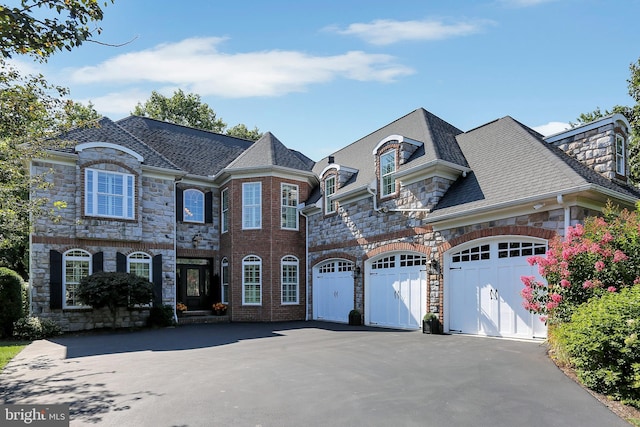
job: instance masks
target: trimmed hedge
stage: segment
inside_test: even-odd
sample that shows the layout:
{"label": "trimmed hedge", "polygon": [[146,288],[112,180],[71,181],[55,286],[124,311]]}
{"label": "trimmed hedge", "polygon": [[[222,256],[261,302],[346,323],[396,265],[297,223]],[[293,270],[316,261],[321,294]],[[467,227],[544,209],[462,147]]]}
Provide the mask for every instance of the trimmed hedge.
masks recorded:
{"label": "trimmed hedge", "polygon": [[0,267],[0,337],[7,338],[12,336],[14,322],[21,318],[23,314],[23,308],[22,293],[23,281],[21,277],[14,271],[4,267]]}
{"label": "trimmed hedge", "polygon": [[49,319],[41,319],[37,317],[32,317],[30,316],[22,318],[15,322],[14,327],[13,335],[16,339],[29,341],[48,338],[61,335],[62,331],[61,327],[55,322]]}
{"label": "trimmed hedge", "polygon": [[569,322],[559,324],[553,334],[553,338],[565,354],[570,364],[574,367],[581,382],[590,389],[607,395],[631,405],[640,408],[640,284],[616,292],[608,293],[599,298],[594,298],[576,308]]}

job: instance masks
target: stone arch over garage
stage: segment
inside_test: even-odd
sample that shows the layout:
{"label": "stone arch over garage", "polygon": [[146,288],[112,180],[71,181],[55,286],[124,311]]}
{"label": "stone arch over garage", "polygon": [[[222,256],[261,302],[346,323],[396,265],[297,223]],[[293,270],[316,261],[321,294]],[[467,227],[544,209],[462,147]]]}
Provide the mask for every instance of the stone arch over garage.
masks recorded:
{"label": "stone arch over garage", "polygon": [[454,238],[438,245],[438,252],[440,256],[452,248],[470,241],[490,237],[496,237],[505,235],[520,236],[524,236],[544,239],[548,241],[554,238],[557,234],[555,230],[546,229],[537,227],[525,226],[503,226],[497,227],[473,231]]}
{"label": "stone arch over garage", "polygon": [[357,260],[356,257],[345,252],[334,252],[336,253],[325,254],[313,259],[311,266],[314,267],[323,262],[328,260],[341,259],[347,260],[352,262],[355,264]]}
{"label": "stone arch over garage", "polygon": [[427,246],[422,245],[403,242],[396,243],[392,243],[381,246],[374,249],[366,253],[363,257],[363,262],[373,258],[385,253],[390,252],[418,252],[427,255],[427,257],[431,255],[431,248]]}

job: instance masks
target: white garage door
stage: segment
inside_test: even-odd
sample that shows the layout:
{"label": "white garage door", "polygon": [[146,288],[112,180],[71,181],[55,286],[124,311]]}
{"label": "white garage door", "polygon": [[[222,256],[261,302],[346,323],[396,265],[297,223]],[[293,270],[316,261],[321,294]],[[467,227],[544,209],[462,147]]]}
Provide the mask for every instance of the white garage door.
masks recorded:
{"label": "white garage door", "polygon": [[426,257],[421,254],[400,254],[387,255],[374,261],[367,265],[367,273],[365,277],[365,323],[370,325],[409,329],[420,329],[426,308]]}
{"label": "white garage door", "polygon": [[353,263],[345,260],[330,260],[314,268],[313,283],[313,319],[320,320],[348,323],[348,314],[354,307],[354,290]]}
{"label": "white garage door", "polygon": [[445,279],[445,291],[448,297],[449,331],[454,332],[492,336],[532,339],[546,337],[546,328],[537,315],[533,315],[524,309],[520,292],[523,287],[521,276],[535,276],[538,280],[542,280],[536,267],[528,264],[527,258],[533,255],[545,255],[547,242],[516,238],[491,241],[484,241],[470,245],[461,250],[455,249],[447,256],[448,264]]}

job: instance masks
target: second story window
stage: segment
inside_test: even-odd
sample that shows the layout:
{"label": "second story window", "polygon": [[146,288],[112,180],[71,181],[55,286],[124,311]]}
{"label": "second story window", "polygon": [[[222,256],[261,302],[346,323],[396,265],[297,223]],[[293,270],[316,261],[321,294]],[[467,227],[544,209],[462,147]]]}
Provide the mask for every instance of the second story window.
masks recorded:
{"label": "second story window", "polygon": [[325,189],[324,193],[325,203],[325,212],[326,214],[330,213],[334,213],[336,210],[335,202],[332,200],[332,196],[336,193],[336,180],[335,176],[330,176],[325,179]]}
{"label": "second story window", "polygon": [[228,189],[224,189],[221,193],[221,229],[222,233],[228,232],[229,228],[229,200]]}
{"label": "second story window", "polygon": [[626,175],[625,148],[625,139],[621,134],[616,134],[615,141],[615,160],[616,174],[624,176]]}
{"label": "second story window", "polygon": [[130,174],[103,171],[91,169],[85,169],[85,214],[88,216],[99,216],[117,218],[130,219],[134,219],[134,197],[135,193],[134,186],[134,176]]}
{"label": "second story window", "polygon": [[243,229],[260,229],[262,225],[261,222],[261,182],[254,182],[252,183],[243,183],[243,194],[242,198],[243,202]]}
{"label": "second story window", "polygon": [[285,229],[296,230],[298,229],[298,216],[297,212],[298,198],[298,186],[291,184],[281,184],[281,228]]}
{"label": "second story window", "polygon": [[386,197],[395,193],[396,189],[395,179],[396,165],[396,151],[390,151],[380,156],[380,181],[381,197]]}
{"label": "second story window", "polygon": [[183,192],[184,201],[183,208],[183,221],[188,222],[204,223],[204,193],[195,189],[188,189]]}

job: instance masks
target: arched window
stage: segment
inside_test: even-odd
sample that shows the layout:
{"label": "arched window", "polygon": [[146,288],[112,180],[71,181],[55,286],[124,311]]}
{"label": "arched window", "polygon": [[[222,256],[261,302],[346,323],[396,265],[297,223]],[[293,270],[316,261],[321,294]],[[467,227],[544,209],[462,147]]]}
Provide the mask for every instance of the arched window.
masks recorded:
{"label": "arched window", "polygon": [[261,259],[253,254],[244,258],[242,262],[243,270],[243,305],[261,305]]}
{"label": "arched window", "polygon": [[299,262],[297,258],[289,255],[282,258],[281,265],[281,300],[282,304],[299,304]]}
{"label": "arched window", "polygon": [[152,261],[151,256],[143,252],[136,252],[131,254],[127,258],[127,272],[131,273],[144,278],[152,282]]}
{"label": "arched window", "polygon": [[83,307],[84,306],[79,300],[77,296],[77,290],[81,279],[92,274],[91,255],[86,251],[79,249],[73,249],[63,253],[63,287],[64,303],[63,308]]}
{"label": "arched window", "polygon": [[183,208],[183,221],[188,222],[204,223],[204,193],[195,189],[188,189],[183,192],[184,201]]}

